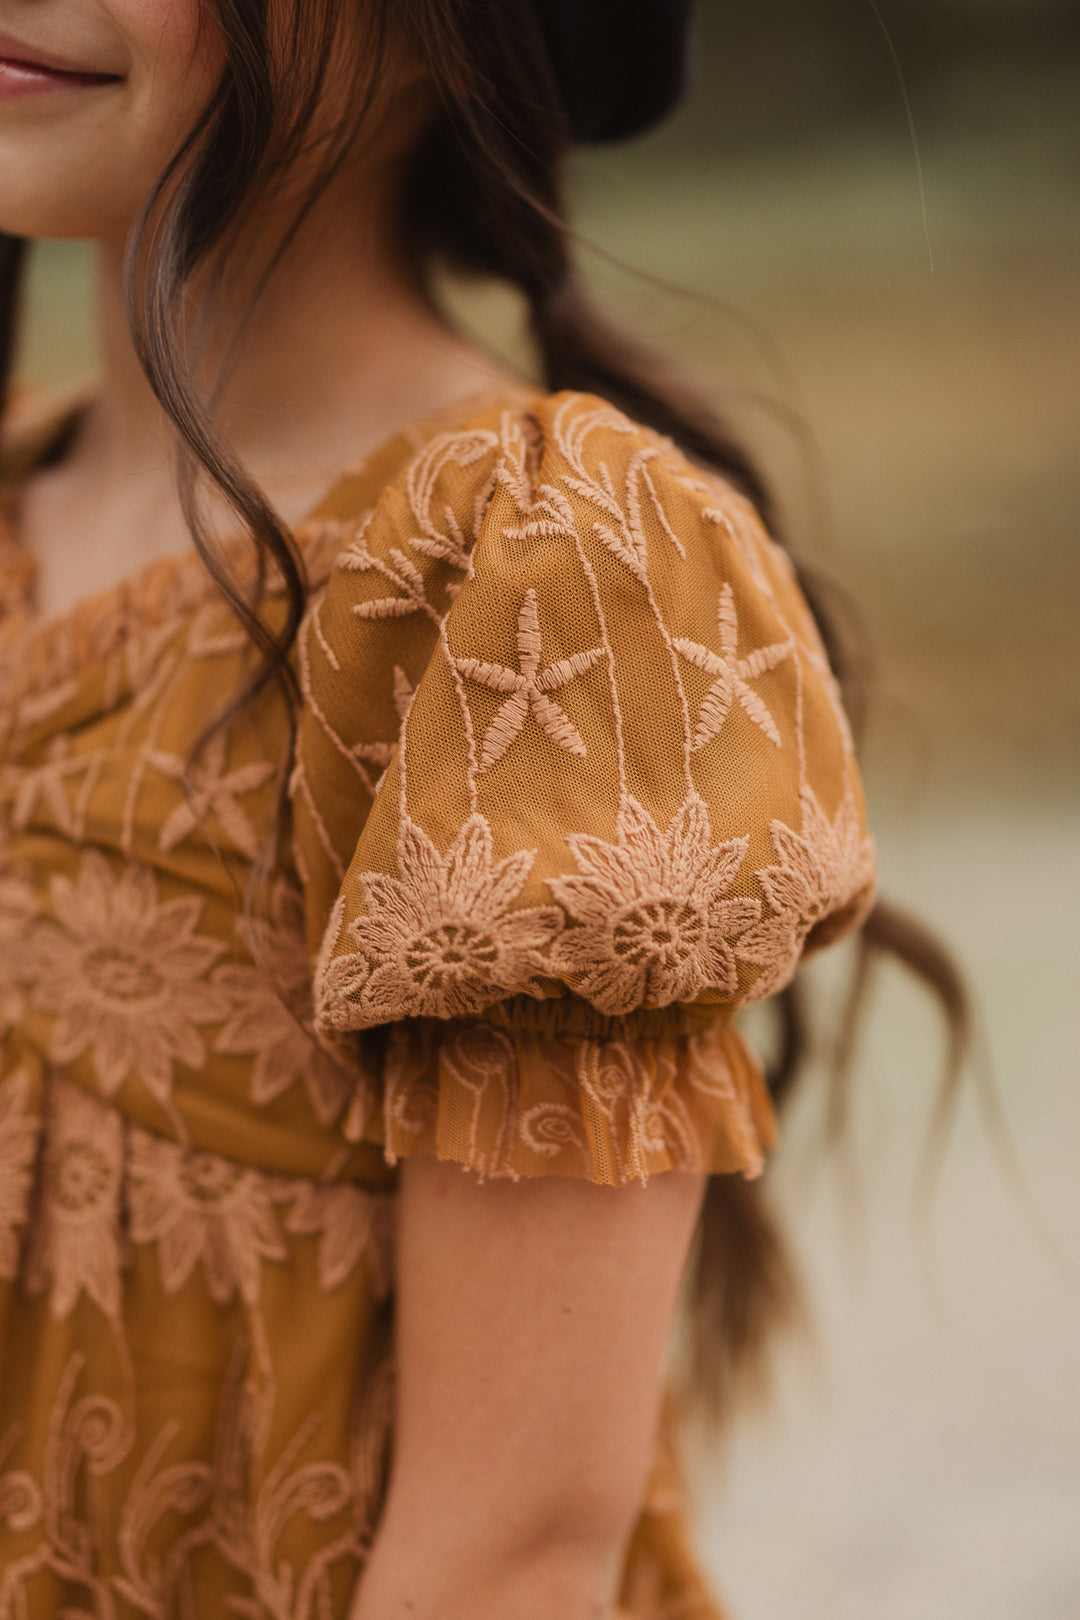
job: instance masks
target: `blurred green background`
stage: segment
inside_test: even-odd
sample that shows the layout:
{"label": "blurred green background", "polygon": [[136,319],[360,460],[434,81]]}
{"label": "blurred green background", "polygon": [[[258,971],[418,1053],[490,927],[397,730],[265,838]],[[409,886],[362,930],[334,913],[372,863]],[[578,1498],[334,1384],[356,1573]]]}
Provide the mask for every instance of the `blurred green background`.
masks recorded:
{"label": "blurred green background", "polygon": [[[925,175],[926,243],[913,149],[892,59],[870,0],[761,0],[739,7],[705,0],[695,86],[685,110],[663,131],[630,147],[588,153],[574,175],[583,263],[598,292],[673,359],[690,367],[766,461],[794,544],[834,571],[858,602],[877,656],[879,678],[864,762],[886,889],[933,919],[963,959],[979,998],[981,1064],[993,1074],[1027,1190],[1007,1186],[970,1086],[951,1140],[928,1235],[916,1236],[911,1218],[939,1054],[935,1015],[898,977],[884,976],[864,1043],[852,1137],[840,1158],[821,1149],[821,1085],[799,1098],[770,1178],[791,1220],[816,1316],[816,1349],[781,1356],[777,1398],[767,1414],[740,1418],[722,1455],[705,1449],[698,1465],[701,1546],[741,1620],[1080,1620],[1080,1019],[1080,817],[1080,546],[1080,9],[1075,0],[882,0],[905,77]],[[24,375],[56,385],[93,367],[85,257],[76,246],[39,248],[27,310]],[[454,306],[496,349],[518,354],[517,308],[494,289],[458,291]],[[834,991],[836,964],[818,973],[823,997]]]}

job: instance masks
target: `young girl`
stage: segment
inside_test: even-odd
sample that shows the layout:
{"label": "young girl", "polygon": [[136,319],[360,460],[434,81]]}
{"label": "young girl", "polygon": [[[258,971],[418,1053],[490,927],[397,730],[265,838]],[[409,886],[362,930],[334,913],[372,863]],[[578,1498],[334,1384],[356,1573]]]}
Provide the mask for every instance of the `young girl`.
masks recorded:
{"label": "young girl", "polygon": [[[94,393],[62,412],[7,411],[0,642],[0,1616],[280,1620],[566,1620],[716,1616],[686,1544],[663,1367],[685,1261],[698,1231],[692,1303],[699,1388],[755,1348],[783,1293],[780,1253],[752,1187],[774,1133],[770,1092],[731,1021],[736,1009],[787,987],[800,956],[867,918],[875,874],[849,732],[821,637],[784,555],[765,533],[752,469],[699,409],[668,397],[583,303],[571,266],[559,184],[570,144],[640,130],[674,102],[685,52],[686,7],[658,0],[216,0],[8,0],[0,5],[0,361],[9,371],[23,240],[81,236],[96,247],[102,367]],[[450,329],[430,290],[442,268],[504,278],[528,299],[544,389],[513,379]]]}

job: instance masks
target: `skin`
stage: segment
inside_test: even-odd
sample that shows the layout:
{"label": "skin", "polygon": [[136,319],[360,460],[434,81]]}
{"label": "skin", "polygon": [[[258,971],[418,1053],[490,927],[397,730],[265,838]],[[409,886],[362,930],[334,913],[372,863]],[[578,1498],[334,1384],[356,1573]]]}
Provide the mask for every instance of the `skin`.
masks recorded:
{"label": "skin", "polygon": [[480,1181],[456,1166],[418,1157],[403,1164],[399,1217],[398,1402],[394,1473],[385,1514],[351,1620],[600,1620],[612,1613],[622,1555],[640,1505],[655,1429],[662,1366],[684,1263],[700,1208],[704,1178],[674,1171],[618,1190],[558,1176],[530,1182]]}
{"label": "skin", "polygon": [[[39,607],[51,616],[165,553],[185,550],[190,542],[177,499],[169,430],[136,360],[123,308],[123,246],[138,207],[184,133],[212,95],[223,61],[223,45],[193,0],[0,0],[0,30],[85,69],[123,75],[116,84],[28,101],[0,102],[0,229],[31,238],[77,238],[91,242],[96,262],[100,376],[73,449],[62,465],[31,480],[19,513],[22,536],[39,563]],[[221,401],[217,415],[234,448],[288,522],[297,522],[344,468],[413,418],[489,386],[501,376],[489,358],[464,343],[435,316],[404,273],[389,222],[396,164],[422,126],[428,99],[415,74],[404,67],[395,78],[368,151],[329,191],[261,303],[242,356]],[[199,373],[208,383],[222,348],[213,335],[233,330],[267,246],[285,223],[290,196],[280,188],[239,244]],[[234,526],[227,512],[209,508],[219,532]]]}
{"label": "skin", "polygon": [[[568,1179],[481,1183],[460,1168],[419,1157],[402,1167],[398,1268],[399,1400],[395,1463],[388,1506],[349,1620],[595,1620],[612,1612],[621,1557],[644,1490],[667,1343],[680,1279],[702,1199],[703,1178],[673,1173],[618,1191]],[[75,441],[61,464],[32,478],[21,500],[20,534],[39,564],[39,608],[52,614],[190,541],[177,502],[167,426],[135,359],[122,306],[123,245],[139,205],[183,133],[213,93],[222,64],[222,44],[190,0],[0,0],[0,30],[87,70],[117,74],[118,82],[91,91],[0,104],[0,229],[26,237],[88,239],[96,256],[101,370]],[[501,381],[498,371],[435,317],[406,277],[388,224],[397,164],[427,116],[426,85],[402,62],[365,155],[330,192],[273,281],[221,403],[219,418],[237,453],[292,523],[343,469],[409,419]],[[247,300],[249,270],[279,222],[266,207],[231,262],[221,329]]]}

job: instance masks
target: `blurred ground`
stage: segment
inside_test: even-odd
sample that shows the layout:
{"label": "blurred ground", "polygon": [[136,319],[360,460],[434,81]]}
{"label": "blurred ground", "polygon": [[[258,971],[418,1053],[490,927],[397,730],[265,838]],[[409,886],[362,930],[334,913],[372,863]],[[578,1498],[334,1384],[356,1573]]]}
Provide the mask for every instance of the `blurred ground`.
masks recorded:
{"label": "blurred ground", "polygon": [[[670,131],[627,152],[591,154],[577,180],[589,272],[601,292],[677,360],[689,361],[768,459],[795,543],[844,579],[864,612],[880,666],[880,686],[865,760],[886,890],[933,918],[963,958],[980,1000],[983,1041],[1043,1230],[1005,1184],[969,1093],[942,1173],[929,1250],[913,1236],[911,1210],[938,1055],[934,1017],[899,979],[884,979],[860,1066],[860,1098],[845,1164],[820,1153],[820,1087],[800,1099],[769,1177],[792,1222],[818,1324],[815,1358],[793,1349],[781,1359],[778,1400],[767,1417],[745,1417],[724,1454],[700,1464],[700,1541],[738,1620],[1080,1620],[1080,1019],[1077,1014],[1080,745],[1080,453],[1080,73],[1068,3],[897,5],[901,54],[911,61],[935,267],[930,276],[910,149],[888,57],[864,7],[801,8],[770,0],[723,38],[712,11],[696,98]],[[84,266],[76,249],[43,250],[31,300],[26,374],[58,381],[89,364]],[[517,311],[508,299],[481,289],[459,304],[492,345],[518,352]],[[611,264],[604,253],[679,286],[678,296]],[[813,427],[813,444],[779,425],[792,411]]]}
{"label": "blurred ground", "polygon": [[925,1137],[938,1030],[918,994],[895,980],[884,983],[864,1045],[856,1119],[846,1159],[830,1162],[820,1147],[820,1095],[802,1098],[770,1174],[800,1255],[816,1323],[816,1351],[790,1346],[779,1362],[778,1397],[767,1413],[740,1421],[724,1457],[706,1453],[698,1465],[700,1545],[739,1620],[1076,1620],[1080,1613],[1080,1230],[1075,921],[1080,900],[1075,813],[1056,804],[984,805],[958,800],[952,807],[899,817],[886,804],[877,818],[885,883],[950,935],[981,996],[983,1029],[1015,1149],[1040,1210],[1035,1220],[1001,1175],[970,1093],[955,1127],[928,1229],[919,1230],[916,1184]]}

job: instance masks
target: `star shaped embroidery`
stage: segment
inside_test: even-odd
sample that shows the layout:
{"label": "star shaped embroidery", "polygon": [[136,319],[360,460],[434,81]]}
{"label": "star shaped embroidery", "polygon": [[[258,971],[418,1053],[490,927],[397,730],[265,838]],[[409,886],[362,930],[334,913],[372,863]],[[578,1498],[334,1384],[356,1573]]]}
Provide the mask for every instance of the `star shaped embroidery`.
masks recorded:
{"label": "star shaped embroidery", "polygon": [[549,738],[572,755],[583,757],[587,752],[583,738],[565,713],[549,696],[591,668],[604,654],[601,647],[579,652],[541,669],[541,638],[535,587],[527,589],[519,614],[517,630],[518,670],[475,658],[454,659],[455,668],[466,678],[497,692],[509,694],[485,732],[478,769],[485,772],[503,756],[519,735],[530,712]]}
{"label": "star shaped embroidery", "polygon": [[250,859],[257,858],[259,846],[258,836],[247,814],[238,802],[239,797],[252,793],[264,785],[275,771],[272,763],[256,762],[225,772],[227,745],[225,733],[219,731],[210,739],[190,773],[185,760],[176,755],[153,751],[148,754],[149,763],[160,773],[181,787],[188,781],[188,791],[184,800],[176,806],[165,820],[159,835],[159,849],[164,852],[173,849],[206,820],[209,813],[215,813],[225,835],[235,848]]}
{"label": "star shaped embroidery", "polygon": [[777,747],[781,747],[781,737],[770,711],[749,683],[790,656],[793,649],[790,640],[757,649],[741,660],[738,656],[738,624],[732,587],[725,583],[720,596],[718,615],[721,650],[719,654],[690,640],[675,637],[673,644],[687,661],[714,676],[714,681],[701,705],[693,745],[697,751],[719,733],[734,703],[738,702],[749,718]]}
{"label": "star shaped embroidery", "polygon": [[21,830],[25,828],[37,814],[40,802],[64,835],[74,836],[77,828],[76,811],[68,797],[66,783],[75,774],[87,770],[92,762],[85,757],[73,756],[70,737],[63,735],[55,738],[48,749],[46,763],[26,774],[16,797],[13,814],[14,825]]}

